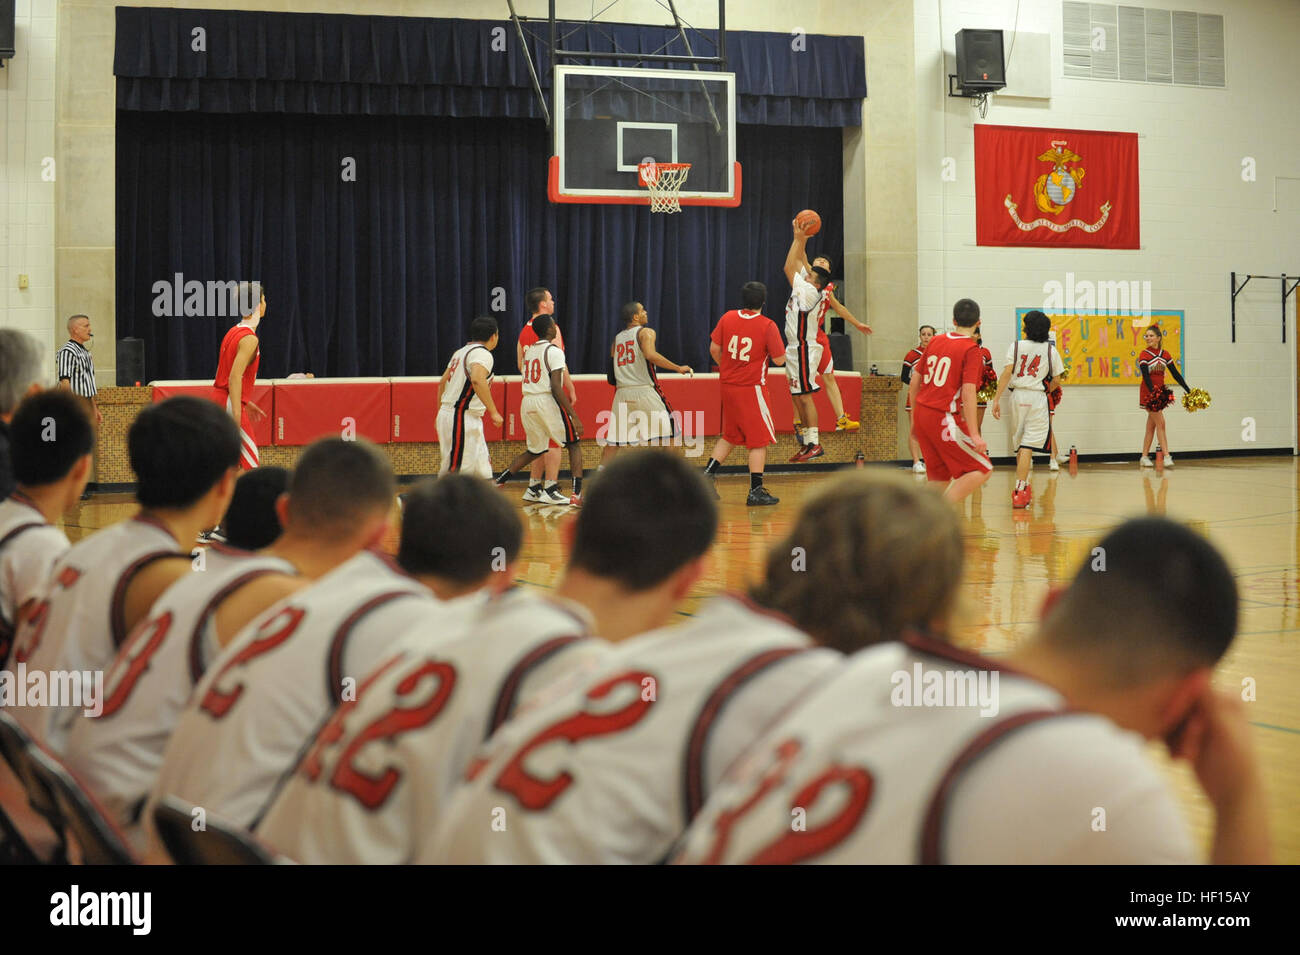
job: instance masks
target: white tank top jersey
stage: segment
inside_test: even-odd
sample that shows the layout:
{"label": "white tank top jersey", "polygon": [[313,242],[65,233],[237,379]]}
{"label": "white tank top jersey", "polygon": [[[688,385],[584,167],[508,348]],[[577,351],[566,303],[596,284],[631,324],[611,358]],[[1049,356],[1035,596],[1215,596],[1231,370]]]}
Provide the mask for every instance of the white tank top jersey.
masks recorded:
{"label": "white tank top jersey", "polygon": [[[728,774],[690,828],[674,861],[683,863],[986,864],[1186,863],[1194,861],[1178,811],[1157,768],[1146,759],[1143,741],[1097,715],[1065,712],[1063,698],[1048,686],[931,639],[919,637],[860,650],[834,680],[814,692],[774,727]],[[1106,807],[1107,831],[1094,831],[1095,807]],[[792,806],[805,810],[800,829],[792,826]],[[988,696],[978,700],[981,678]],[[955,691],[964,686],[966,706]],[[948,699],[937,691],[951,686]]]}
{"label": "white tank top jersey", "polygon": [[[494,735],[477,759],[474,778],[454,794],[433,841],[415,860],[424,863],[655,863],[663,860],[729,765],[810,687],[844,665],[841,653],[813,647],[809,638],[779,617],[755,609],[736,597],[712,599],[692,621],[639,636],[616,646],[595,669],[556,698],[523,712]],[[494,826],[503,808],[507,825]]]}
{"label": "white tank top jersey", "polygon": [[[99,531],[70,547],[54,565],[37,602],[18,624],[11,661],[25,665],[27,670],[80,672],[83,701],[93,697],[93,672],[107,670],[125,639],[124,601],[126,589],[136,572],[154,561],[166,557],[190,557],[161,522],[140,515]],[[9,711],[27,730],[56,752],[62,753],[71,724],[88,706],[15,706]]]}
{"label": "white tank top jersey", "polygon": [[1062,359],[1056,348],[1049,342],[1036,342],[1029,340],[1021,340],[1008,347],[1006,365],[1014,365],[1009,385],[1010,388],[1034,390],[1045,392],[1044,381],[1049,377],[1058,377],[1065,368]]}
{"label": "white tank top jersey", "polygon": [[470,377],[469,365],[481,365],[486,369],[488,381],[491,381],[494,364],[492,354],[481,342],[472,342],[463,346],[455,352],[448,366],[451,370],[447,385],[440,397],[441,405],[453,408],[457,412],[482,416],[487,408],[474,391]]}
{"label": "white tank top jersey", "polygon": [[523,395],[552,395],[551,376],[554,371],[565,369],[566,365],[564,352],[551,341],[540,341],[525,347],[521,389]]}
{"label": "white tank top jersey", "polygon": [[0,668],[6,665],[12,645],[19,612],[27,602],[38,598],[48,579],[55,563],[69,548],[69,542],[61,529],[49,523],[35,505],[22,494],[17,493],[0,503]]}
{"label": "white tank top jersey", "polygon": [[123,826],[133,825],[156,779],[167,742],[180,715],[208,664],[222,652],[213,627],[216,611],[226,597],[254,579],[273,573],[297,574],[295,567],[285,560],[212,544],[206,549],[202,568],[177,581],[162,594],[150,610],[150,618],[135,627],[105,676],[102,714],[75,721],[64,754],[65,760]]}
{"label": "white tank top jersey", "polygon": [[618,333],[614,340],[614,362],[616,387],[653,386],[656,382],[656,374],[654,369],[646,359],[638,339],[639,332],[648,326],[633,326]]}
{"label": "white tank top jersey", "polygon": [[430,839],[452,793],[461,784],[475,753],[493,731],[540,693],[576,677],[610,651],[608,642],[590,638],[593,620],[582,606],[517,588],[489,602],[460,635],[444,641],[421,624],[402,637],[400,652],[378,667],[364,683],[356,702],[340,706],[274,801],[258,829],[259,837],[287,856],[303,863],[392,864],[412,862],[420,846]]}
{"label": "white tank top jersey", "polygon": [[786,306],[786,326],[785,333],[787,345],[794,345],[800,341],[815,342],[817,337],[819,311],[824,309],[827,303],[822,293],[808,281],[801,271],[794,275],[791,294]]}
{"label": "white tank top jersey", "polygon": [[391,655],[394,637],[420,621],[436,621],[443,607],[428,589],[375,552],[365,550],[269,610],[242,630],[209,667],[182,713],[166,749],[151,800],[172,793],[237,825],[251,827],[272,795],[279,779],[295,766],[301,751],[339,704],[381,660]]}

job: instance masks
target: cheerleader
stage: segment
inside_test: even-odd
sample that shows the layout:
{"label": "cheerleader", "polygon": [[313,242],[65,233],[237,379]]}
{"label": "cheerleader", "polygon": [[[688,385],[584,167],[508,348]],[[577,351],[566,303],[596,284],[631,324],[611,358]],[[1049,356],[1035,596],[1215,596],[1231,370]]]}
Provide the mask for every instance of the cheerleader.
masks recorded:
{"label": "cheerleader", "polygon": [[983,360],[980,386],[977,390],[977,401],[978,424],[982,432],[988,397],[995,393],[998,377],[992,358],[990,350],[982,345],[982,336],[977,326],[974,336]]}
{"label": "cheerleader", "polygon": [[1166,367],[1186,393],[1190,389],[1175,366],[1172,356],[1162,348],[1163,333],[1158,326],[1152,324],[1143,335],[1147,346],[1139,356],[1138,365],[1142,378],[1140,389],[1140,406],[1148,412],[1140,467],[1153,467],[1149,452],[1154,435],[1164,453],[1164,465],[1172,468],[1174,464],[1168,445],[1163,409],[1173,402],[1173,392],[1164,384],[1164,375]]}
{"label": "cheerleader", "polygon": [[[910,350],[903,360],[900,378],[905,386],[910,383],[910,377],[915,366],[922,358],[927,347],[936,333],[936,329],[929,325],[922,325],[919,330],[919,345]],[[909,448],[912,456],[914,473],[925,474],[926,470],[922,458],[919,442],[912,434],[910,422],[911,413],[910,394],[905,387],[904,393],[910,396],[904,410],[909,416],[908,434]]]}

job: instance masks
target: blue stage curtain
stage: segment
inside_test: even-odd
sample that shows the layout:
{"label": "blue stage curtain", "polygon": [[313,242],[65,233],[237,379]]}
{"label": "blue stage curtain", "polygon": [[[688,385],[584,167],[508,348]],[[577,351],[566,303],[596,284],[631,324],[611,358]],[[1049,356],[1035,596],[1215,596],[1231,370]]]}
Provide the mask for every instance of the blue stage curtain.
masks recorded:
{"label": "blue stage curtain", "polygon": [[[541,121],[430,117],[164,113],[121,111],[117,127],[117,334],[144,338],[152,378],[205,378],[215,372],[218,343],[231,320],[158,315],[156,282],[264,280],[269,308],[260,332],[264,378],[309,370],[318,375],[439,375],[476,313],[497,314],[503,333],[496,355],[499,372],[515,371],[514,342],[524,320],[523,297],[530,287],[547,284],[555,294],[571,367],[578,372],[602,372],[623,302],[635,299],[645,302],[663,354],[702,370],[708,367],[708,334],[722,312],[737,305],[740,285],[755,278],[769,285],[767,313],[781,323],[789,286],[782,272],[795,212],[807,206],[821,211],[825,225],[809,250],[833,255],[838,269],[842,243],[842,134],[840,129],[739,125],[736,149],[744,170],[743,204],[735,209],[689,208],[677,215],[651,214],[645,206],[552,205],[545,197],[549,135]],[[343,180],[347,159],[355,160],[355,181]]]}
{"label": "blue stage curtain", "polygon": [[[542,118],[515,27],[510,21],[472,20],[118,7],[114,71],[118,79],[118,107],[135,111]],[[748,124],[842,127],[861,124],[861,101],[866,95],[864,37],[727,31],[727,68],[736,74],[738,122]],[[639,25],[561,23],[564,47],[584,50],[686,53],[674,29]],[[549,98],[549,25],[536,19],[525,26],[527,42]],[[696,55],[712,55],[714,31],[703,31],[691,41]],[[632,60],[602,65],[636,66]]]}

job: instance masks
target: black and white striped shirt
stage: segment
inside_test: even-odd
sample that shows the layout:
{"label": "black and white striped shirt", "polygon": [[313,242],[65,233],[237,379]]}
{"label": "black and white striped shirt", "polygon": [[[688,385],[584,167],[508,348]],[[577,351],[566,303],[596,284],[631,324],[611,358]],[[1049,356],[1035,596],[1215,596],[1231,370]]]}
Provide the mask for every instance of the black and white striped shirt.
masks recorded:
{"label": "black and white striped shirt", "polygon": [[57,372],[59,380],[69,379],[72,392],[83,397],[91,397],[97,394],[95,380],[93,359],[89,350],[76,341],[68,340],[56,353]]}

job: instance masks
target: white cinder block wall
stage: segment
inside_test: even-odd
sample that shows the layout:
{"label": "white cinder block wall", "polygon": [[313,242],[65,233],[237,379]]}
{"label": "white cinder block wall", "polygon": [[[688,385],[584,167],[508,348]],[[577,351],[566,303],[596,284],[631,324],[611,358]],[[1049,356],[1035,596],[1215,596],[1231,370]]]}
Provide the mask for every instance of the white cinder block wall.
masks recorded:
{"label": "white cinder block wall", "polygon": [[[55,96],[55,0],[16,0],[16,55],[0,72],[0,198],[0,325],[26,330],[42,341],[52,377],[53,373],[53,349],[56,344],[54,306],[54,182],[41,178],[45,158],[54,156]],[[18,275],[29,275],[29,288],[18,290]]]}
{"label": "white cinder block wall", "polygon": [[[1227,88],[1211,89],[1064,78],[1062,70],[1062,0],[915,0],[918,131],[918,323],[949,327],[953,301],[967,295],[982,306],[984,337],[999,367],[1013,337],[1016,307],[1043,307],[1045,283],[1075,281],[1150,281],[1154,307],[1185,309],[1187,380],[1212,394],[1213,407],[1191,416],[1179,406],[1167,412],[1170,450],[1231,450],[1252,447],[1296,447],[1296,294],[1289,301],[1287,343],[1281,341],[1280,283],[1255,280],[1237,299],[1237,341],[1230,342],[1230,273],[1300,274],[1300,181],[1278,181],[1279,212],[1273,212],[1275,177],[1300,177],[1300,110],[1295,100],[1300,4],[1292,0],[1157,0],[1142,5],[1224,15]],[[973,126],[977,123],[1138,132],[1142,206],[1140,250],[1029,250],[975,246]],[[992,97],[984,120],[967,100],[946,97],[946,74],[954,71],[954,34],[964,27],[1003,29],[1010,50],[1018,5],[1020,30],[1051,35],[1051,100]],[[1138,452],[1145,420],[1134,387],[1092,386],[1069,389],[1056,421],[1063,454],[1073,443],[1081,453]],[[1006,429],[988,415],[984,430],[994,454],[1008,454]],[[956,159],[956,182],[941,180],[943,158]],[[1256,419],[1254,445],[1243,442],[1243,418]],[[1243,158],[1255,159],[1256,181],[1242,181]]]}

